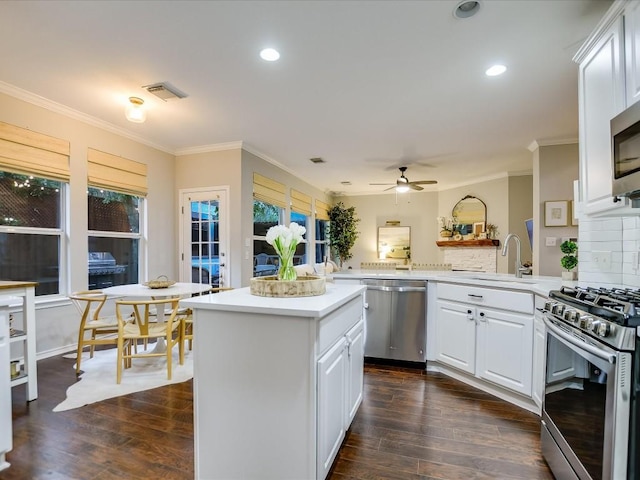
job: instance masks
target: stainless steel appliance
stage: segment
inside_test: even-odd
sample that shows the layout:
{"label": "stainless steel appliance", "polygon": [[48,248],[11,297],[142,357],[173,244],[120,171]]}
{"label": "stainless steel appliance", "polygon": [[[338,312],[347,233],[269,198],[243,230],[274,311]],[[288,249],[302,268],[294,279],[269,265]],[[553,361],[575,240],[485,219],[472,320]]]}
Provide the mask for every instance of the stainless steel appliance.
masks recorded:
{"label": "stainless steel appliance", "polygon": [[117,265],[116,260],[110,252],[88,252],[88,263],[89,289],[100,289],[109,287],[123,282],[115,282],[115,277],[122,274],[126,271],[127,265]]}
{"label": "stainless steel appliance", "polygon": [[626,196],[631,198],[633,207],[640,207],[640,103],[635,103],[610,121],[612,141],[612,169],[613,175],[612,182],[612,192],[614,196]]}
{"label": "stainless steel appliance", "polygon": [[385,359],[425,363],[426,338],[425,332],[426,316],[426,281],[393,280],[389,279],[364,279],[361,283],[367,286],[365,307],[366,311],[366,325],[365,358],[372,359]]}
{"label": "stainless steel appliance", "polygon": [[640,419],[640,367],[640,290],[564,287],[560,290],[550,292],[550,299],[545,305],[543,312],[547,330],[546,371],[541,434],[543,455],[558,480],[569,479],[619,480],[640,478],[639,445]]}

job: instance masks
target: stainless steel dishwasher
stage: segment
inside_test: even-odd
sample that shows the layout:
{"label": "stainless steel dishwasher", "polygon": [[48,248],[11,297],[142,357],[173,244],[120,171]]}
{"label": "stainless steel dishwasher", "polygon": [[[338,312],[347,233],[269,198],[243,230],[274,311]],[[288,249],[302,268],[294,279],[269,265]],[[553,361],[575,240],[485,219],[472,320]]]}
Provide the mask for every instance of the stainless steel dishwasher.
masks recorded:
{"label": "stainless steel dishwasher", "polygon": [[365,346],[365,357],[416,362],[425,362],[426,336],[426,281],[404,280],[363,279],[362,284],[367,286],[365,297],[366,321],[367,332]]}

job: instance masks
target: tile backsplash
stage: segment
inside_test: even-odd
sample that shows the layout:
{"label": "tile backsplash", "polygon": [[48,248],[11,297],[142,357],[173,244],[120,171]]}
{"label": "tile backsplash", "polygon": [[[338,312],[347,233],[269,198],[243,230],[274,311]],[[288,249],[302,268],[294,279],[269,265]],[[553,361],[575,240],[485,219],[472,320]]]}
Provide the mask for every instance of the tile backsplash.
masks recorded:
{"label": "tile backsplash", "polygon": [[578,254],[579,262],[579,281],[591,284],[625,285],[631,287],[640,287],[640,217],[618,217],[620,218],[580,219],[578,240],[579,248]]}

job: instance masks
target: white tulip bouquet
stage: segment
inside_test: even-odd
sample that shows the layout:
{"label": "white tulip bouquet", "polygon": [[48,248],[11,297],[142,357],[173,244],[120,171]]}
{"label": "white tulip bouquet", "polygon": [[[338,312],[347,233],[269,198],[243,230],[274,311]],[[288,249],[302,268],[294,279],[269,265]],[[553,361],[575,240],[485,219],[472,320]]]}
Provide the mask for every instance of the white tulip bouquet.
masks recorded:
{"label": "white tulip bouquet", "polygon": [[293,266],[293,257],[295,253],[297,245],[304,240],[303,236],[306,232],[306,228],[294,222],[287,227],[283,225],[277,225],[272,227],[267,231],[266,238],[267,243],[273,246],[280,259],[280,264],[278,274],[278,280],[294,280],[298,277]]}

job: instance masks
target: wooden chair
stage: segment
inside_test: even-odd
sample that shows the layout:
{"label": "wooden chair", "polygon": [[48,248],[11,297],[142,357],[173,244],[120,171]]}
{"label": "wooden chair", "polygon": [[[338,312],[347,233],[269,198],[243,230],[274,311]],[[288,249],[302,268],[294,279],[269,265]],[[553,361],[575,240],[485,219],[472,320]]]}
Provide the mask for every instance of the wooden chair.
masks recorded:
{"label": "wooden chair", "polygon": [[[132,358],[155,356],[165,356],[167,363],[167,378],[171,381],[172,373],[172,349],[178,343],[180,356],[180,364],[183,364],[184,354],[184,343],[181,333],[181,323],[178,314],[178,307],[179,297],[174,298],[143,300],[116,300],[116,314],[118,326],[117,346],[118,350],[117,367],[117,384],[121,383],[123,365],[126,369],[130,367]],[[158,341],[162,338],[166,343],[166,351],[159,353],[147,352],[139,354],[132,349],[140,340],[147,341],[154,338]],[[164,322],[156,322],[152,311],[161,304],[170,304],[169,312],[165,311]],[[126,307],[132,307],[134,313],[130,315],[123,312]],[[133,322],[128,320],[133,317]]]}
{"label": "wooden chair", "polygon": [[72,293],[69,297],[81,316],[78,337],[77,351],[76,374],[80,374],[81,366],[82,352],[86,346],[89,346],[90,358],[94,356],[94,350],[96,345],[117,345],[118,322],[115,317],[108,317],[100,316],[100,313],[107,299],[107,295],[98,290],[92,290],[88,291],[80,291]]}
{"label": "wooden chair", "polygon": [[[180,324],[181,336],[184,342],[188,340],[188,346],[189,350],[192,350],[193,338],[193,317],[192,312],[189,308],[186,314],[180,317]],[[233,290],[233,287],[216,287],[202,293],[204,294],[211,293],[217,293],[223,291]],[[181,363],[185,362],[184,361],[184,354],[185,348],[183,347],[181,355]]]}

